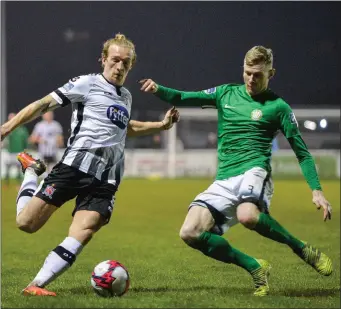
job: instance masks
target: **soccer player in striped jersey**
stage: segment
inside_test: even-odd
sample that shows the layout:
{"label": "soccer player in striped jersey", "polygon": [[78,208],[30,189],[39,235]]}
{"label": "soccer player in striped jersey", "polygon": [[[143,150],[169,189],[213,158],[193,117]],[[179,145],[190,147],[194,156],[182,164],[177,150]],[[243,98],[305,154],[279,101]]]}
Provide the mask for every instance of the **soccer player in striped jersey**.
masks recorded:
{"label": "soccer player in striped jersey", "polygon": [[123,85],[136,60],[135,45],[121,33],[104,42],[101,58],[103,70],[102,74],[93,74],[76,77],[43,98],[32,103],[23,109],[13,118],[1,126],[1,140],[17,127],[59,107],[72,106],[71,133],[64,155],[37,188],[37,179],[46,169],[45,164],[26,153],[17,155],[24,173],[24,179],[17,198],[17,214],[16,221],[19,229],[28,233],[34,233],[44,225],[53,213],[67,201],[76,197],[76,204],[72,214],[73,218],[68,235],[47,257],[42,267],[34,279],[23,291],[24,295],[56,296],[56,293],[46,290],[45,286],[70,267],[83,248],[100,228],[109,222],[114,205],[115,194],[122,179],[124,168],[124,152],[126,136],[136,136],[148,134],[156,134],[163,130],[169,130],[179,119],[179,112],[174,108],[169,110],[162,121],[154,122],[142,122],[131,119],[132,95]]}
{"label": "soccer player in striped jersey", "polygon": [[46,174],[51,171],[52,167],[57,163],[57,155],[58,149],[64,146],[63,134],[63,130],[61,124],[57,121],[53,119],[54,115],[53,111],[49,111],[42,115],[43,119],[36,124],[31,135],[29,139],[31,143],[38,145],[38,149],[39,155],[47,166],[47,170]]}
{"label": "soccer player in striped jersey", "polygon": [[282,131],[296,154],[304,176],[312,191],[313,201],[318,209],[323,208],[323,220],[331,219],[331,205],[325,198],[321,187],[313,159],[302,138],[293,111],[285,101],[268,88],[269,81],[275,74],[272,50],[261,46],[255,46],[247,52],[244,59],[243,84],[227,84],[201,91],[194,92],[180,91],[162,86],[149,79],[141,80],[141,91],[153,93],[158,97],[177,106],[210,106],[217,109],[218,125],[218,165],[216,179],[208,189],[198,195],[190,205],[188,213],[180,232],[180,237],[190,246],[210,257],[226,263],[232,263],[241,267],[250,273],[254,281],[256,296],[266,296],[269,292],[268,278],[270,266],[267,261],[253,258],[232,247],[221,235],[238,222],[263,236],[288,246],[302,259],[322,275],[327,276],[332,273],[332,264],[330,259],[317,249],[294,236],[277,222],[269,213],[270,202],[273,192],[270,163],[272,142],[278,131]]}

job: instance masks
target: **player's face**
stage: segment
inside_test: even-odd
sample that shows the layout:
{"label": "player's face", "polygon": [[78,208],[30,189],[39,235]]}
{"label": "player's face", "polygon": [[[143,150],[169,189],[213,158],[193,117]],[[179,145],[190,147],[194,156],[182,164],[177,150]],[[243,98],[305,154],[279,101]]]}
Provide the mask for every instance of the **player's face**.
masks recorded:
{"label": "player's face", "polygon": [[268,88],[268,84],[270,79],[274,74],[274,69],[272,69],[270,65],[260,64],[249,66],[245,63],[244,64],[244,68],[243,75],[244,81],[246,88],[247,91],[251,96],[256,95],[262,92]]}
{"label": "player's face", "polygon": [[103,74],[110,82],[118,86],[122,86],[124,83],[128,73],[132,67],[133,51],[128,47],[120,46],[115,44],[111,44],[108,50],[108,55],[106,59],[102,58],[102,64],[104,69]]}
{"label": "player's face", "polygon": [[49,111],[50,112],[47,112],[42,116],[43,120],[48,121],[52,121],[53,119],[53,112]]}

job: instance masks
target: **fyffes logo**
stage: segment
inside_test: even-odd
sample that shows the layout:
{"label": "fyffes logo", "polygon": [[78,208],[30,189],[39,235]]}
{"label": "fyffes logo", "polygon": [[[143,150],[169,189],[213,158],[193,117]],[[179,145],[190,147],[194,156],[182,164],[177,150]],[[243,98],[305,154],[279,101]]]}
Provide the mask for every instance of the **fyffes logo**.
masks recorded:
{"label": "fyffes logo", "polygon": [[109,106],[107,110],[107,116],[111,121],[114,124],[121,129],[125,129],[127,127],[129,120],[129,114],[126,108],[122,106],[114,104],[114,105]]}
{"label": "fyffes logo", "polygon": [[254,120],[260,120],[262,116],[262,111],[258,109],[256,109],[252,111],[251,114],[251,119]]}

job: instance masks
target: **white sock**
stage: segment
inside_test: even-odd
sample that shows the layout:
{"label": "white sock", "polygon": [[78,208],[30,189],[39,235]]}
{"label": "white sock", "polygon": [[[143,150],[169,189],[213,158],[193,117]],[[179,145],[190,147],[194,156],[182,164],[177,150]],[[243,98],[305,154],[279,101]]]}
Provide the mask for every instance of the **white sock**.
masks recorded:
{"label": "white sock", "polygon": [[45,260],[44,264],[30,285],[34,285],[36,286],[43,287],[55,279],[65,271],[72,265],[75,260],[77,255],[82,251],[83,245],[73,237],[66,237],[64,241],[52,251],[49,254]]}
{"label": "white sock", "polygon": [[24,178],[21,186],[19,190],[16,203],[17,203],[17,217],[24,208],[28,202],[32,197],[34,193],[37,188],[37,183],[38,177],[32,168],[27,168],[24,174]]}

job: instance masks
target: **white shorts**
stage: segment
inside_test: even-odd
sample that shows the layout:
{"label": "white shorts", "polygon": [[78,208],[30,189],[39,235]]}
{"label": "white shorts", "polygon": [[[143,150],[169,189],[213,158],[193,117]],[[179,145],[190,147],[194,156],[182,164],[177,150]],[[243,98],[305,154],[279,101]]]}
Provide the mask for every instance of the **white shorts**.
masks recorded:
{"label": "white shorts", "polygon": [[215,220],[215,225],[212,232],[222,235],[232,226],[238,223],[236,212],[237,206],[244,202],[251,202],[257,205],[261,212],[269,213],[270,201],[273,194],[273,182],[268,172],[262,168],[258,167],[254,167],[243,174],[223,180],[216,180],[208,189],[196,196],[196,197],[189,207],[195,206],[196,205],[208,208],[211,212]]}

